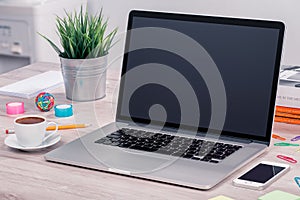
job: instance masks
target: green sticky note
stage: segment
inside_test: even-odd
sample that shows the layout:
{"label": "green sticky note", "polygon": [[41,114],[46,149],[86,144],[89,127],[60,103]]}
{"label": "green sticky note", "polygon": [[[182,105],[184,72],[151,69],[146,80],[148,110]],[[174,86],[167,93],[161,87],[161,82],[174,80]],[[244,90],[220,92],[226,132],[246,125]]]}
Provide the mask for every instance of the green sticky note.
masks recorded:
{"label": "green sticky note", "polygon": [[234,199],[221,195],[213,198],[208,199],[210,200],[234,200]]}
{"label": "green sticky note", "polygon": [[257,199],[259,200],[300,200],[300,196],[298,196],[285,192],[279,190],[275,190],[262,196]]}

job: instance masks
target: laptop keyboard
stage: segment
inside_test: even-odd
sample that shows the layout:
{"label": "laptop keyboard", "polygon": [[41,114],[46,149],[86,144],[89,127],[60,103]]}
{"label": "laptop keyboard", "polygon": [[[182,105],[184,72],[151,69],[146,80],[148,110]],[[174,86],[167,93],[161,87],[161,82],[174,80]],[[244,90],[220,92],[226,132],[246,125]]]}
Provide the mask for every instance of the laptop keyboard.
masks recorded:
{"label": "laptop keyboard", "polygon": [[159,133],[148,132],[140,130],[131,129],[123,128],[102,138],[94,142],[96,143],[118,147],[157,153],[190,159],[208,162],[213,163],[218,163],[220,162],[233,153],[243,147],[242,146],[236,145],[217,142],[207,141],[203,140],[177,136]]}

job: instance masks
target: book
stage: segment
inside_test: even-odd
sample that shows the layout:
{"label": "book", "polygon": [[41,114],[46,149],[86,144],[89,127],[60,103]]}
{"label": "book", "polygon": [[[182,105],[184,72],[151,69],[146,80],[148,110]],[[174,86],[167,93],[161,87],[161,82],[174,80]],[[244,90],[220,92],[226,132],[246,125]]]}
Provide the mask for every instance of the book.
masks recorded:
{"label": "book", "polygon": [[275,116],[275,117],[274,121],[276,122],[285,123],[298,125],[300,124],[300,120],[298,119],[290,118]]}
{"label": "book", "polygon": [[275,116],[274,121],[277,122],[292,124],[300,124],[300,108],[285,107],[281,106],[276,106]]}
{"label": "book", "polygon": [[283,85],[279,83],[278,88],[276,101],[276,105],[292,107],[296,108],[300,108],[300,88],[293,86],[289,86]]}
{"label": "book", "polygon": [[300,108],[287,107],[283,106],[276,106],[276,112],[287,113],[291,114],[300,115]]}
{"label": "book", "polygon": [[0,88],[0,95],[12,96],[16,97],[27,98],[27,99],[32,98],[39,94],[41,92],[46,92],[61,86],[63,83],[63,79],[62,75],[60,71],[48,71],[41,74],[36,75],[26,79],[19,81],[15,83],[4,86]]}
{"label": "book", "polygon": [[284,66],[281,66],[280,76],[279,74],[280,81],[279,81],[277,94],[276,101],[276,105],[300,108],[300,66],[291,66],[283,65]]}
{"label": "book", "polygon": [[296,119],[300,119],[300,115],[296,114],[285,113],[283,112],[277,112],[276,110],[275,116],[278,117],[291,118]]}

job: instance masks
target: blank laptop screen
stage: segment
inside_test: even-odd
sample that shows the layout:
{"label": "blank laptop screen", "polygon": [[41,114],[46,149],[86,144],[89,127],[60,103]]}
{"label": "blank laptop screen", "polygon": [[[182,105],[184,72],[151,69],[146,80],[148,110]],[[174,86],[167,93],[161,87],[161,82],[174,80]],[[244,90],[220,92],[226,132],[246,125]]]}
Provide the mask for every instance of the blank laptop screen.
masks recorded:
{"label": "blank laptop screen", "polygon": [[[195,41],[203,47],[214,62],[222,78],[226,94],[226,116],[222,132],[229,135],[259,138],[265,138],[270,133],[274,109],[276,88],[282,44],[283,27],[281,23],[267,23],[263,21],[207,17],[203,17],[180,15],[153,13],[135,11],[130,15],[128,29],[132,29],[152,27],[172,30],[181,33]],[[155,114],[155,108],[151,116],[150,110],[153,105],[164,108],[165,126],[178,127],[181,122],[181,104],[176,95],[176,91],[162,83],[148,82],[140,85],[140,78],[149,80],[149,74],[147,70],[139,72],[138,76],[132,76],[128,79],[125,75],[134,69],[144,65],[149,68],[164,66],[171,68],[183,76],[189,83],[196,95],[198,103],[189,105],[188,110],[200,109],[200,118],[197,125],[199,130],[204,130],[208,128],[211,118],[211,111],[212,103],[207,84],[204,79],[188,60],[190,58],[185,58],[167,49],[151,48],[146,47],[127,52],[124,57],[118,109],[117,114],[117,119],[130,120],[143,123],[158,122],[162,121],[161,117]],[[133,34],[128,34],[126,50],[144,40],[149,40],[147,34],[137,37]],[[178,42],[171,37],[166,40],[158,41],[167,48],[169,44]],[[165,80],[176,78],[172,74],[160,73],[156,71],[157,76],[164,76]],[[191,53],[189,48],[183,45],[181,50]],[[129,97],[125,97],[128,91],[134,91]],[[180,91],[187,90],[182,83]],[[196,126],[187,122],[186,126]]]}

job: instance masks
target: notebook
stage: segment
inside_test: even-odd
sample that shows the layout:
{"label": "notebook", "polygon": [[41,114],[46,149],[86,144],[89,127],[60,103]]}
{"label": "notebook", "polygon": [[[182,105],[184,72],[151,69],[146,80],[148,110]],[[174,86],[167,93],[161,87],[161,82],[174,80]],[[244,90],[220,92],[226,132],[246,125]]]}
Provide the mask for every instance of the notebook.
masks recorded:
{"label": "notebook", "polygon": [[300,200],[300,196],[298,196],[285,192],[279,190],[275,190],[262,196],[257,199],[259,200]]}
{"label": "notebook", "polygon": [[33,76],[29,78],[19,81],[15,83],[4,86],[0,88],[0,95],[12,96],[17,97],[26,98],[28,99],[34,97],[41,92],[46,91],[48,91],[56,88],[62,85],[63,81],[63,79],[62,75],[60,71],[47,71],[47,72]]}
{"label": "notebook", "polygon": [[[123,59],[122,71],[116,116],[114,121],[44,155],[47,160],[130,176],[189,187],[207,190],[219,183],[235,171],[263,153],[270,143],[275,104],[276,89],[279,72],[284,28],[284,24],[280,22],[193,15],[144,11],[131,11],[129,15],[128,28],[130,32],[126,37],[125,53]],[[102,111],[92,109],[83,114],[88,116]]]}
{"label": "notebook", "polygon": [[221,195],[210,199],[208,200],[232,200],[234,199]]}

